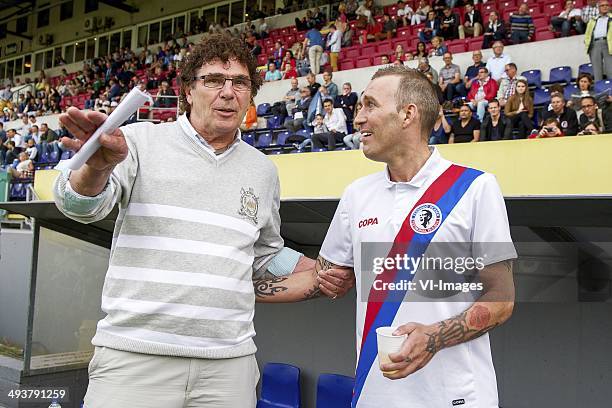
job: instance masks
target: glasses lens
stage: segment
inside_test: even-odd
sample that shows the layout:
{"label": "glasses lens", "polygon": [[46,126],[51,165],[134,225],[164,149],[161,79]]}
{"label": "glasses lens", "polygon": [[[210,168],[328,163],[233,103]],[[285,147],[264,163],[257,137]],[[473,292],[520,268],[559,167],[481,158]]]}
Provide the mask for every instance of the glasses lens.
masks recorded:
{"label": "glasses lens", "polygon": [[237,77],[233,79],[233,86],[235,90],[239,91],[243,91],[247,90],[251,88],[251,80],[245,77]]}
{"label": "glasses lens", "polygon": [[205,78],[203,82],[204,86],[211,88],[221,88],[224,86],[225,82],[225,77],[222,75],[206,75]]}

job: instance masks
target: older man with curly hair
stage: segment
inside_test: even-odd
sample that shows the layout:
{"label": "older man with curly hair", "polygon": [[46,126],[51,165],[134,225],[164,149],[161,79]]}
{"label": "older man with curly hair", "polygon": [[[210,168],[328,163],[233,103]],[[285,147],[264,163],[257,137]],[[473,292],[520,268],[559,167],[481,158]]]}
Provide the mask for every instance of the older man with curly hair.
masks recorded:
{"label": "older man with curly hair", "polygon": [[[61,174],[55,186],[55,202],[65,215],[82,222],[94,222],[107,216],[117,202],[120,210],[116,225],[102,298],[102,310],[108,315],[99,322],[92,342],[96,349],[89,367],[89,384],[85,400],[86,407],[165,407],[256,407],[255,389],[259,376],[255,353],[253,317],[255,301],[281,302],[309,299],[324,294],[333,298],[344,295],[354,281],[344,269],[331,271],[296,252],[284,248],[280,235],[279,182],[275,165],[255,149],[242,141],[238,128],[261,83],[254,58],[239,40],[224,34],[207,35],[181,63],[180,102],[185,113],[175,122],[159,124],[141,123],[125,126],[100,138],[101,147],[81,169]],[[104,114],[71,109],[59,118],[76,139],[63,138],[61,143],[76,151],[105,119]],[[183,175],[177,177],[177,166]]]}

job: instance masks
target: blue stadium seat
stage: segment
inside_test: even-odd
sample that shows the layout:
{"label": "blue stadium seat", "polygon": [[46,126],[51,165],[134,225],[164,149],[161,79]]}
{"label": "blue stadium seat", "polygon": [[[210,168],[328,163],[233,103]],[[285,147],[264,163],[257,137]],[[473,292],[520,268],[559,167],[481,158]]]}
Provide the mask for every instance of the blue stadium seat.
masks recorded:
{"label": "blue stadium seat", "polygon": [[270,129],[278,129],[283,127],[283,117],[276,115],[267,118],[267,128]]}
{"label": "blue stadium seat", "polygon": [[594,90],[596,94],[602,93],[607,90],[609,95],[611,93],[612,85],[612,80],[606,79],[595,82],[594,86]]}
{"label": "blue stadium seat", "polygon": [[578,71],[578,74],[585,73],[589,73],[592,77],[593,75],[593,68],[591,63],[580,64]]}
{"label": "blue stadium seat", "polygon": [[258,105],[256,110],[257,116],[264,116],[270,114],[271,108],[270,104],[268,103],[263,103]]}
{"label": "blue stadium seat", "polygon": [[288,153],[292,154],[297,153],[301,153],[305,152],[305,150],[295,149],[296,150],[292,150]]}
{"label": "blue stadium seat", "polygon": [[564,87],[564,98],[567,100],[571,99],[571,95],[579,93],[579,91],[578,87],[574,84],[570,84]]}
{"label": "blue stadium seat", "polygon": [[254,145],[255,141],[255,137],[254,133],[243,133],[242,136],[242,140],[248,144],[252,146]]}
{"label": "blue stadium seat", "polygon": [[38,162],[39,160],[39,163],[46,163],[50,162],[49,156],[49,152],[47,150],[40,155]]}
{"label": "blue stadium seat", "polygon": [[323,148],[314,148],[310,151],[315,152],[324,152],[328,151],[327,148],[321,147]]}
{"label": "blue stadium seat", "polygon": [[52,151],[49,155],[49,162],[58,162],[59,160],[59,152],[57,151]]}
{"label": "blue stadium seat", "polygon": [[536,88],[534,92],[534,105],[537,106],[541,106],[549,104],[551,99],[550,94],[550,90],[548,89]]}
{"label": "blue stadium seat", "polygon": [[261,148],[270,146],[271,145],[273,136],[272,132],[266,132],[258,135],[256,142],[255,147]]}
{"label": "blue stadium seat", "polygon": [[63,160],[67,160],[71,158],[72,156],[72,151],[68,150],[67,150],[63,152],[62,153],[60,159]]}
{"label": "blue stadium seat", "polygon": [[317,385],[316,408],[350,408],[354,385],[354,379],[348,376],[333,374],[320,374]]}
{"label": "blue stadium seat", "polygon": [[571,67],[567,66],[561,66],[550,69],[549,80],[544,83],[548,85],[559,83],[565,85],[570,83],[572,79],[571,71]]}
{"label": "blue stadium seat", "polygon": [[293,132],[289,131],[285,131],[278,134],[277,141],[277,145],[283,145],[287,144],[286,142],[287,138],[293,135]]}
{"label": "blue stadium seat", "polygon": [[314,132],[303,129],[299,129],[295,134],[296,135],[302,136],[308,139],[311,139]]}
{"label": "blue stadium seat", "polygon": [[28,183],[12,183],[10,188],[9,195],[9,201],[24,201],[26,200]]}
{"label": "blue stadium seat", "polygon": [[521,75],[522,76],[526,78],[529,86],[532,87],[541,88],[542,84],[541,75],[541,70],[537,69],[533,70],[531,70],[522,72]]}
{"label": "blue stadium seat", "polygon": [[291,365],[280,363],[268,363],[264,366],[262,379],[261,396],[257,404],[257,408],[266,408],[270,407],[287,408],[301,408],[300,377],[300,368]]}

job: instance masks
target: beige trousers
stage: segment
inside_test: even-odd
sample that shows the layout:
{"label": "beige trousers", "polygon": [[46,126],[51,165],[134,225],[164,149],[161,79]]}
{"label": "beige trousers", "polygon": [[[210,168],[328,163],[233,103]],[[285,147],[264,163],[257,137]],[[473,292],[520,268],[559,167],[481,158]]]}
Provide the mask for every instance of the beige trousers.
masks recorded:
{"label": "beige trousers", "polygon": [[254,355],[236,358],[218,360],[161,356],[133,353],[97,346],[89,367],[89,384],[85,398],[85,408],[198,408],[202,407],[211,408],[256,408],[256,388],[259,378],[257,363]]}

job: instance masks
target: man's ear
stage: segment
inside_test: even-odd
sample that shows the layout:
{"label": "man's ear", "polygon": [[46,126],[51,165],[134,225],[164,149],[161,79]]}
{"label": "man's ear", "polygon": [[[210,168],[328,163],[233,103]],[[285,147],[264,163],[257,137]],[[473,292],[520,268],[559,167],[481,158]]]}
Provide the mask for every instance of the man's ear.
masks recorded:
{"label": "man's ear", "polygon": [[193,99],[191,95],[191,86],[187,86],[185,89],[185,93],[186,99],[189,105],[192,105],[192,101]]}
{"label": "man's ear", "polygon": [[400,111],[400,115],[402,118],[402,128],[406,128],[412,125],[418,118],[418,110],[415,104],[408,104]]}

